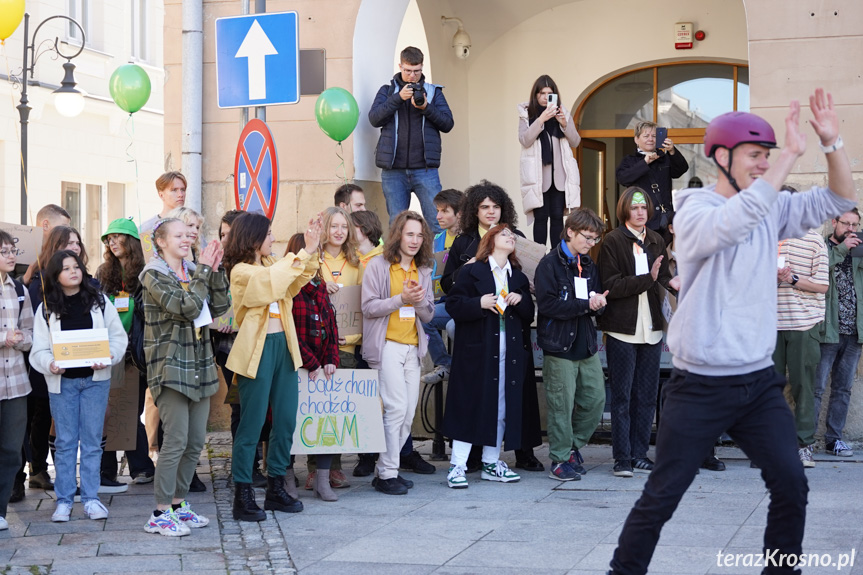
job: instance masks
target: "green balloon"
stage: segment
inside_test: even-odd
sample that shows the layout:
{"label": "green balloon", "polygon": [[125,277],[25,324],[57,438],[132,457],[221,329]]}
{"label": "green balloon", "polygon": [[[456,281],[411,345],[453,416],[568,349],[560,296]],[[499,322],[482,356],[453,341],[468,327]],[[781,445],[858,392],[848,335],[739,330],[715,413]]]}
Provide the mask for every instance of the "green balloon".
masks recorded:
{"label": "green balloon", "polygon": [[138,65],[129,63],[119,67],[112,75],[109,81],[109,91],[112,98],[119,107],[130,114],[138,111],[145,105],[149,98],[151,91],[151,83],[147,72]]}
{"label": "green balloon", "polygon": [[359,109],[356,101],[350,92],[342,88],[336,87],[325,90],[316,101],[315,113],[318,125],[325,134],[337,142],[342,142],[352,133],[357,124],[359,116]]}

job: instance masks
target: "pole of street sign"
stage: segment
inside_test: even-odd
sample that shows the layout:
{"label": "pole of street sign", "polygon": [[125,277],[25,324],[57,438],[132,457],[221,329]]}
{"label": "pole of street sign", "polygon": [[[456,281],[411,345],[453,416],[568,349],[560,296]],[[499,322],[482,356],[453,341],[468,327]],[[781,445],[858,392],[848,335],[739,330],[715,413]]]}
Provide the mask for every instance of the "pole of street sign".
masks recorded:
{"label": "pole of street sign", "polygon": [[[241,132],[249,122],[249,108],[245,106],[242,110],[242,121]],[[250,0],[242,0],[242,14],[247,16],[250,12]]]}
{"label": "pole of street sign", "polygon": [[[266,122],[266,106],[256,106],[255,109],[255,117],[259,119],[264,122]],[[255,0],[255,13],[260,14],[266,13],[266,0]]]}

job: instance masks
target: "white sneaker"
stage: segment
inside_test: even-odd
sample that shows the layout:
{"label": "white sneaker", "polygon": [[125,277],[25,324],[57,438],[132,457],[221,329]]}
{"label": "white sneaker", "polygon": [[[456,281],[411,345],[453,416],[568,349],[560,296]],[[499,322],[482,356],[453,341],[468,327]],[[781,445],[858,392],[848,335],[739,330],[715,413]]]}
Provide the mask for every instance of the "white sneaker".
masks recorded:
{"label": "white sneaker", "polygon": [[84,504],[85,513],[91,520],[98,520],[107,519],[108,515],[108,509],[98,500],[91,500]]}
{"label": "white sneaker", "polygon": [[207,526],[209,523],[209,519],[194,512],[187,501],[183,501],[180,508],[174,511],[176,517],[180,520],[181,524],[189,528],[201,528]]}
{"label": "white sneaker", "polygon": [[5,530],[7,530],[9,526],[7,521],[4,516],[0,516],[0,531]]}
{"label": "white sneaker", "polygon": [[436,366],[433,371],[421,377],[421,379],[423,384],[438,384],[449,378],[449,368],[442,366]]}
{"label": "white sneaker", "polygon": [[72,505],[67,503],[58,503],[54,512],[51,519],[54,522],[68,522],[70,519],[72,509]]}
{"label": "white sneaker", "polygon": [[177,537],[182,536],[189,535],[191,531],[188,526],[184,525],[178,518],[176,514],[171,509],[166,510],[158,517],[152,514],[148,522],[145,526],[145,531],[149,533],[158,533],[165,536]]}
{"label": "white sneaker", "polygon": [[815,468],[815,463],[811,448],[807,446],[798,448],[798,454],[804,468]]}
{"label": "white sneaker", "polygon": [[499,460],[495,463],[483,463],[481,475],[481,479],[490,481],[505,482],[503,483],[520,481],[520,475],[512,471],[505,462]]}
{"label": "white sneaker", "polygon": [[463,467],[451,464],[447,476],[447,483],[450,488],[457,489],[463,489],[469,487],[468,481],[465,475],[465,468]]}

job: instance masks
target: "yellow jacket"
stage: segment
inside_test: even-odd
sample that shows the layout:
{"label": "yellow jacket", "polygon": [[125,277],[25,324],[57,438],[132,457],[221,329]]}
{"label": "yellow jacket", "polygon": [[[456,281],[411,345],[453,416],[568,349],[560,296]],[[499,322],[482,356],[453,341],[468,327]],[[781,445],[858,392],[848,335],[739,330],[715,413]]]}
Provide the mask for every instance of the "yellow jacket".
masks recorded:
{"label": "yellow jacket", "polygon": [[236,374],[252,379],[256,376],[266,338],[270,303],[278,301],[282,323],[295,369],[299,369],[303,362],[296,335],[292,312],[292,300],[315,274],[319,266],[317,254],[311,255],[304,250],[295,255],[290,253],[280,260],[270,257],[263,257],[261,266],[242,263],[236,265],[231,272],[230,284],[235,324],[239,330],[227,361],[227,367]]}
{"label": "yellow jacket", "polygon": [[380,243],[367,253],[365,255],[358,253],[360,260],[361,267],[365,270],[366,266],[372,258],[383,253],[384,245]]}

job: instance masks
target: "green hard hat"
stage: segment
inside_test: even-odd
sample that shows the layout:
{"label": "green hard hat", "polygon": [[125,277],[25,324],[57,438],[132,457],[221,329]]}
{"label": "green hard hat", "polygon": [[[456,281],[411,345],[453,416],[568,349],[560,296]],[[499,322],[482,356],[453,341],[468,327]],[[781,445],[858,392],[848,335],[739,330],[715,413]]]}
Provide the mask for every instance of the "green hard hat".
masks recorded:
{"label": "green hard hat", "polygon": [[108,225],[108,227],[101,237],[103,242],[107,236],[111,234],[123,234],[128,235],[136,239],[140,239],[137,227],[130,216],[130,218],[120,218],[113,221]]}

